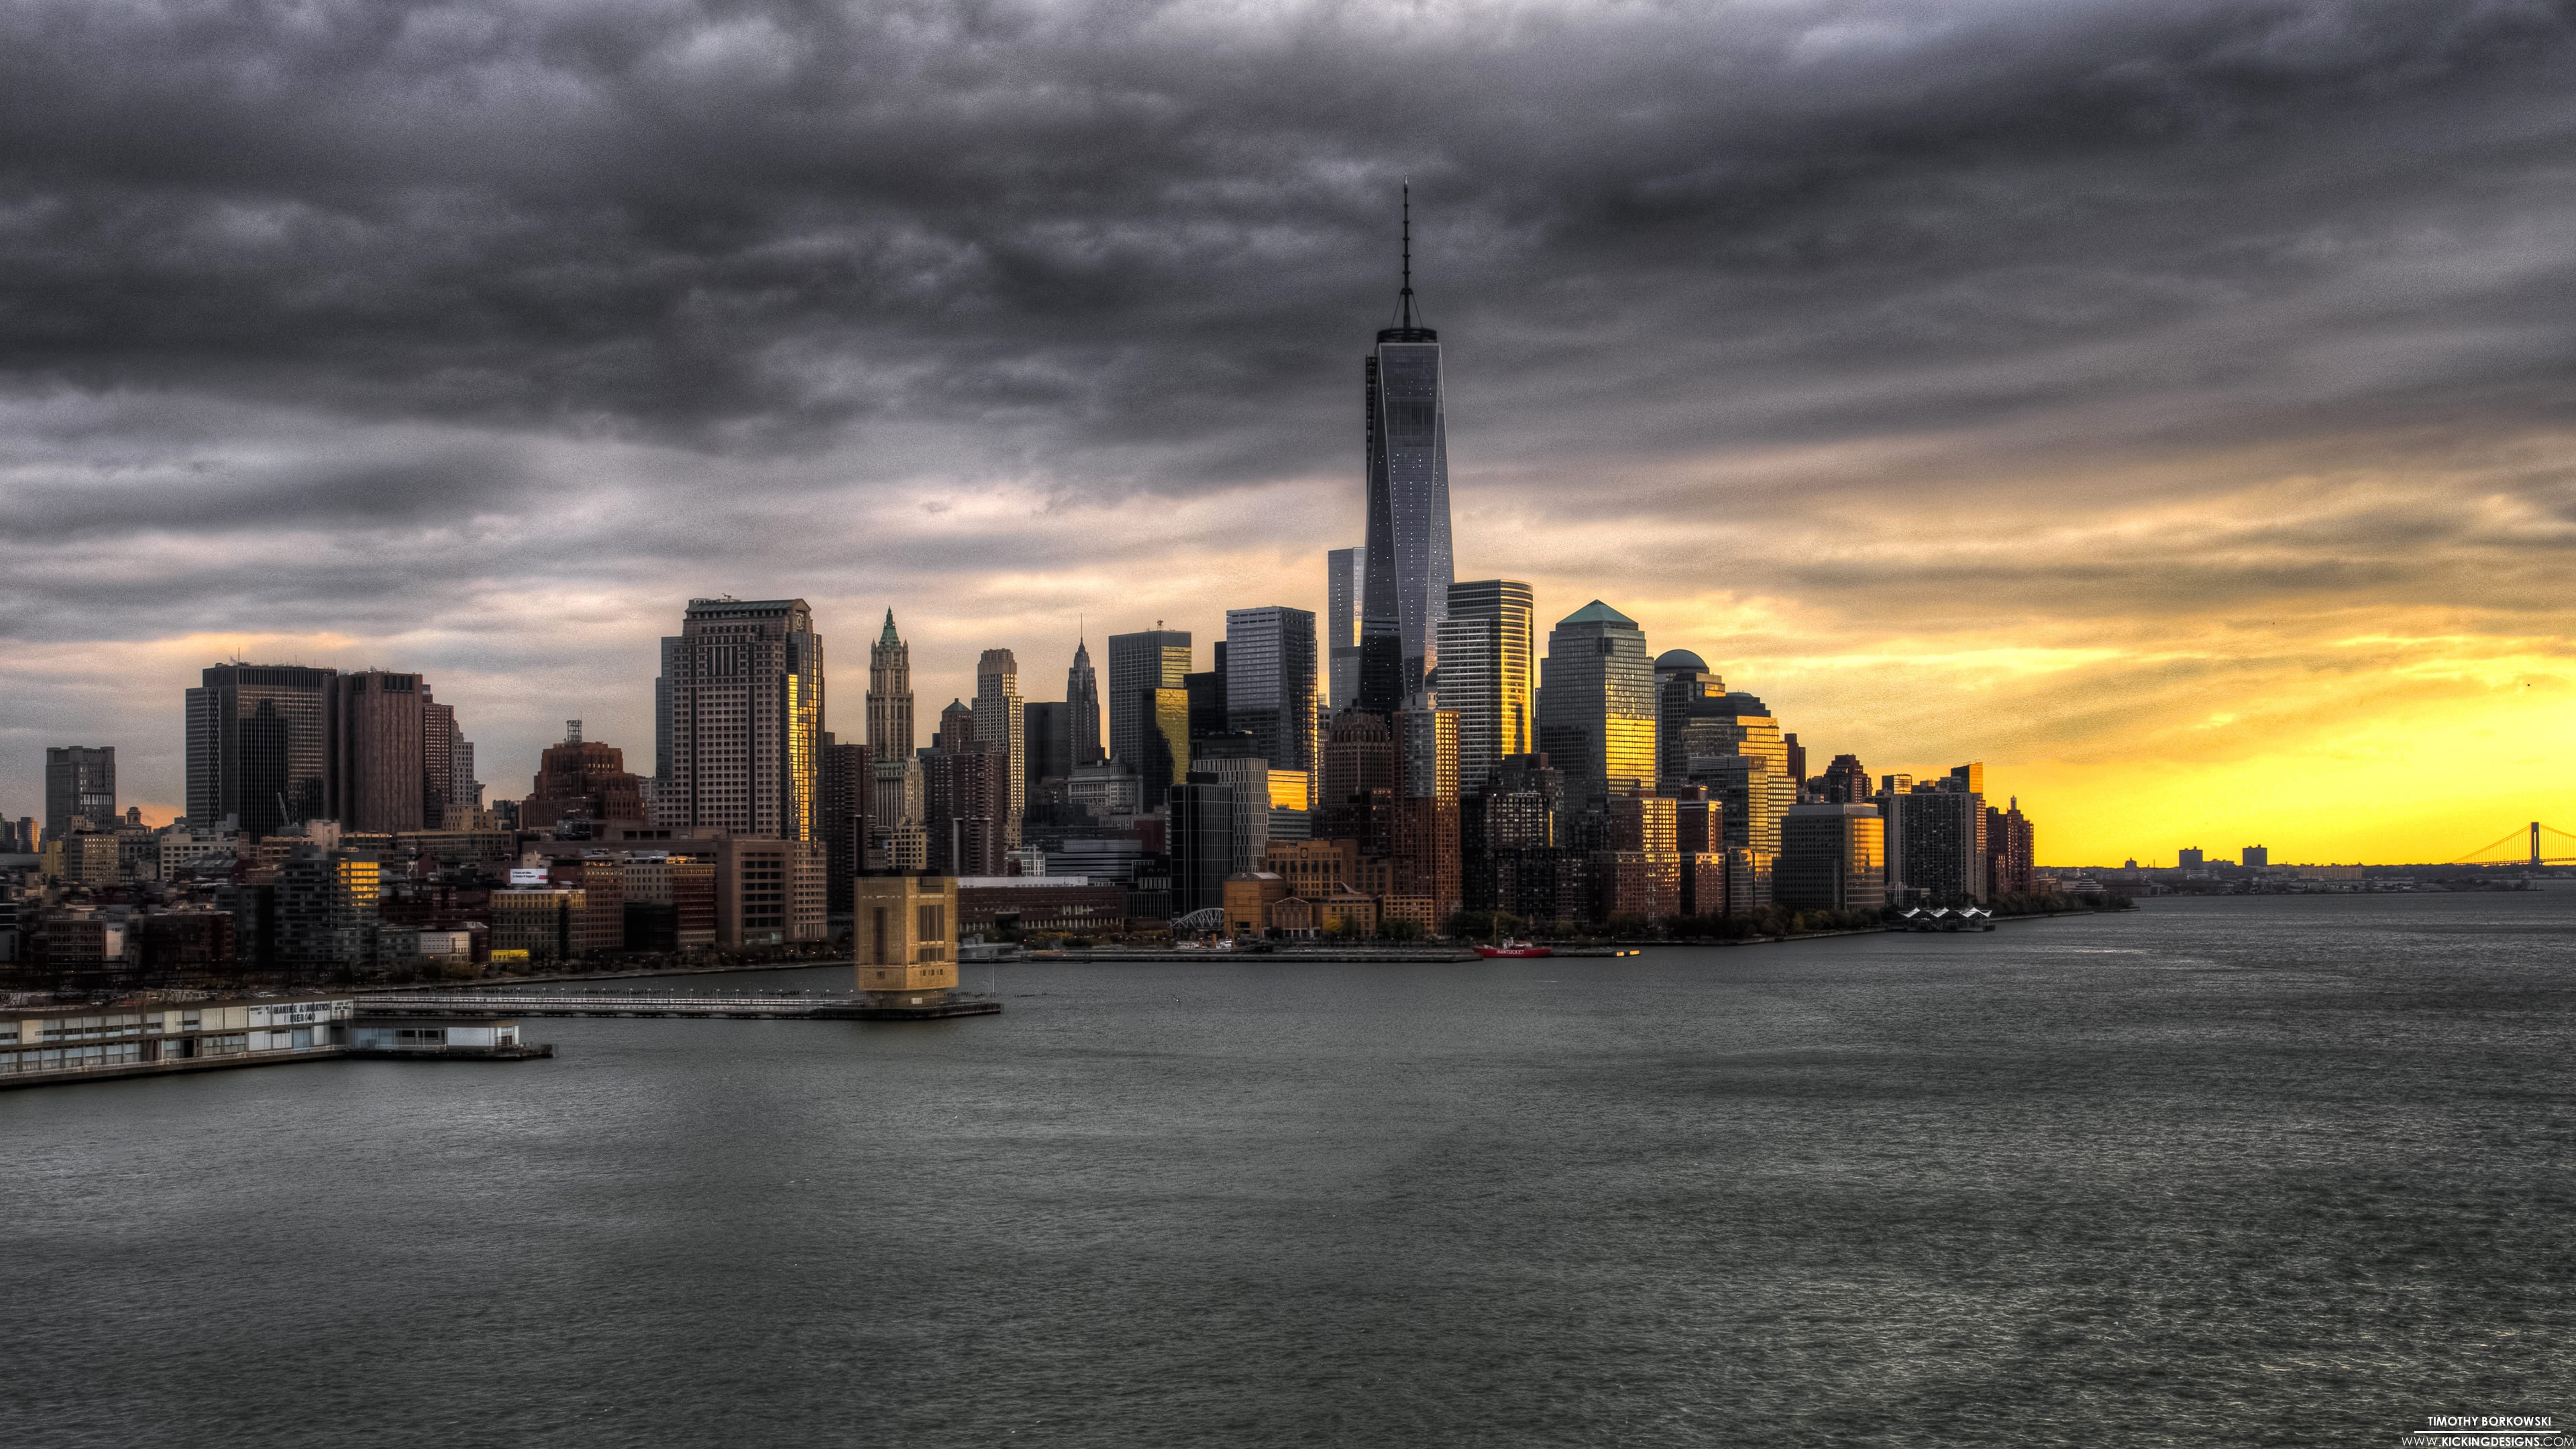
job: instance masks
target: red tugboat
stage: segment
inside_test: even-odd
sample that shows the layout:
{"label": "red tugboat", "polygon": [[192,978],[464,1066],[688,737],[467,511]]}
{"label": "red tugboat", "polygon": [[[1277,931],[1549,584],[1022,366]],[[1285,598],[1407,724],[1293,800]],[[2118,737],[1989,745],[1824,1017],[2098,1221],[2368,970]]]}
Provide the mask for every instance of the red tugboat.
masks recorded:
{"label": "red tugboat", "polygon": [[1549,947],[1511,939],[1507,939],[1495,944],[1481,944],[1473,947],[1479,956],[1487,958],[1508,958],[1515,959],[1552,957],[1552,951]]}

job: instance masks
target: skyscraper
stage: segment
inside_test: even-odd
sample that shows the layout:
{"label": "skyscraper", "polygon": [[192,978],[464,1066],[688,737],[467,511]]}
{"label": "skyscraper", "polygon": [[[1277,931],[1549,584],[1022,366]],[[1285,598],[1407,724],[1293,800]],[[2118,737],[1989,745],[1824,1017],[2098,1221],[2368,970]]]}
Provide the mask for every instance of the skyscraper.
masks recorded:
{"label": "skyscraper", "polygon": [[[1686,681],[1681,705],[1667,708],[1668,748],[1682,763],[1685,780],[1706,785],[1723,803],[1728,844],[1760,852],[1778,852],[1780,821],[1796,802],[1799,782],[1791,775],[1786,739],[1764,702],[1749,693],[1727,690],[1711,677]],[[1667,676],[1668,692],[1677,687],[1675,678]]]}
{"label": "skyscraper", "polygon": [[1312,771],[1317,761],[1316,717],[1317,669],[1314,613],[1282,606],[1228,610],[1225,664],[1227,729],[1252,733],[1259,755],[1279,770]]}
{"label": "skyscraper", "polygon": [[1348,709],[1357,703],[1361,668],[1360,629],[1363,605],[1366,549],[1348,548],[1328,552],[1326,631],[1324,638],[1328,676],[1327,702],[1332,710]]}
{"label": "skyscraper", "polygon": [[74,816],[85,820],[91,828],[103,830],[113,827],[116,815],[115,747],[58,746],[46,749],[46,797],[45,838],[57,838],[69,832]]}
{"label": "skyscraper", "polygon": [[866,698],[867,716],[867,744],[872,760],[911,760],[915,746],[913,695],[909,678],[908,647],[898,635],[890,607],[879,637],[871,649],[870,681]]}
{"label": "skyscraper", "polygon": [[298,666],[223,664],[204,669],[201,686],[186,691],[186,796],[188,817],[202,828],[233,816],[242,832],[253,837],[275,834],[287,824],[330,817],[330,684],[336,670]]}
{"label": "skyscraper", "polygon": [[[1181,691],[1192,662],[1192,641],[1189,632],[1158,628],[1110,637],[1108,644],[1110,757],[1145,774],[1148,723],[1163,705],[1148,696],[1157,691]],[[1161,800],[1160,789],[1149,778],[1146,788],[1148,809]],[[1179,741],[1185,766],[1187,732],[1185,696]]]}
{"label": "skyscraper", "polygon": [[1397,780],[1394,796],[1393,843],[1396,893],[1429,898],[1433,903],[1433,920],[1444,925],[1462,904],[1459,722],[1456,713],[1445,708],[1400,711],[1395,717]]}
{"label": "skyscraper", "polygon": [[1363,587],[1360,707],[1388,712],[1414,703],[1436,658],[1438,621],[1445,615],[1452,562],[1441,352],[1436,331],[1419,323],[1410,282],[1409,186],[1405,198],[1402,284],[1396,326],[1382,329],[1364,367],[1367,516]]}
{"label": "skyscraper", "polygon": [[1087,640],[1079,641],[1076,654],[1068,670],[1066,698],[1068,744],[1071,765],[1094,764],[1105,758],[1098,682],[1087,648]]}
{"label": "skyscraper", "polygon": [[1642,632],[1634,622],[1597,599],[1560,621],[1550,634],[1537,707],[1539,746],[1562,775],[1567,809],[1604,809],[1610,796],[1651,790],[1655,782],[1656,714],[1653,673]]}
{"label": "skyscraper", "polygon": [[666,824],[801,841],[817,839],[824,698],[824,641],[813,629],[810,608],[803,599],[741,600],[726,597],[690,600],[680,636],[665,638],[667,704],[671,770],[656,786],[656,808]]}
{"label": "skyscraper", "polygon": [[978,695],[975,711],[976,738],[1004,755],[1006,772],[1000,822],[1006,849],[1016,849],[1021,841],[1022,818],[1025,812],[1027,755],[1024,717],[1014,654],[1009,649],[987,649],[980,656],[977,673]]}
{"label": "skyscraper", "polygon": [[332,681],[330,788],[331,809],[345,831],[361,834],[424,829],[429,765],[425,743],[427,687],[417,674],[369,670],[341,674]]}
{"label": "skyscraper", "polygon": [[1531,669],[1535,650],[1533,589],[1524,582],[1495,579],[1451,584],[1448,591],[1448,612],[1438,633],[1439,679],[1438,706],[1459,714],[1461,780],[1469,794],[1478,791],[1503,758],[1535,751],[1531,702]]}

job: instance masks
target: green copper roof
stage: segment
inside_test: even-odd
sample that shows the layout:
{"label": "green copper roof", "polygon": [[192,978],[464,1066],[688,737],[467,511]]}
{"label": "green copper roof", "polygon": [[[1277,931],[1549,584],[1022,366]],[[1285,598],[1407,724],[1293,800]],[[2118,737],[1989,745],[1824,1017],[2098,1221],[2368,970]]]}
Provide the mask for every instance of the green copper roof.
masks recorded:
{"label": "green copper roof", "polygon": [[1601,623],[1633,628],[1637,627],[1635,622],[1597,599],[1560,621],[1561,625]]}
{"label": "green copper roof", "polygon": [[885,623],[881,635],[880,644],[889,646],[900,643],[890,606],[886,613]]}

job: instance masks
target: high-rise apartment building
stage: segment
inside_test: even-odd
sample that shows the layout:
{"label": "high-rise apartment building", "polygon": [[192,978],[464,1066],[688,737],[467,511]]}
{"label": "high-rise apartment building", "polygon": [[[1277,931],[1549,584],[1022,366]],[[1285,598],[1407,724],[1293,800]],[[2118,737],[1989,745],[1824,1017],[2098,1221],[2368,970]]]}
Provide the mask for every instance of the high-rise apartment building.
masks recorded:
{"label": "high-rise apartment building", "polygon": [[1773,876],[1773,902],[1781,907],[1874,912],[1884,904],[1884,823],[1875,804],[1806,803],[1791,806],[1783,819],[1782,845]]}
{"label": "high-rise apartment building", "polygon": [[672,763],[656,785],[656,808],[666,825],[802,841],[816,839],[824,713],[824,648],[804,599],[742,600],[725,597],[689,601],[681,635],[665,639],[666,711]]}
{"label": "high-rise apartment building", "polygon": [[976,739],[1004,755],[1006,776],[1001,826],[1006,849],[1019,847],[1026,804],[1027,754],[1022,696],[1018,687],[1015,655],[1009,649],[983,650],[977,669],[978,695],[975,711]]}
{"label": "high-rise apartment building", "polygon": [[255,837],[275,834],[290,824],[331,817],[331,682],[336,670],[298,666],[223,664],[204,669],[201,686],[186,691],[186,797],[189,819],[203,829],[234,817],[242,833]]}
{"label": "high-rise apartment building", "polygon": [[1539,746],[1562,776],[1568,810],[1604,808],[1610,796],[1652,790],[1656,780],[1656,707],[1653,670],[1641,629],[1631,620],[1597,599],[1560,621],[1550,633],[1537,709]]}
{"label": "high-rise apartment building", "polygon": [[1283,606],[1228,610],[1224,662],[1227,729],[1252,733],[1260,756],[1277,769],[1311,771],[1317,764],[1317,679],[1316,618],[1312,612]]}
{"label": "high-rise apartment building", "polygon": [[1364,366],[1367,520],[1363,586],[1360,706],[1389,712],[1414,703],[1436,661],[1438,624],[1445,615],[1452,563],[1441,349],[1436,331],[1420,323],[1410,286],[1409,189],[1405,205],[1402,285],[1396,326],[1381,330]]}
{"label": "high-rise apartment building", "polygon": [[59,838],[70,832],[75,817],[85,821],[90,829],[107,830],[113,826],[116,814],[115,747],[56,746],[46,749],[46,812],[44,828],[45,838]]}
{"label": "high-rise apartment building", "polygon": [[1103,742],[1100,694],[1097,677],[1085,641],[1078,641],[1077,652],[1067,672],[1067,689],[1065,701],[1067,740],[1071,765],[1089,765],[1106,758]]}
{"label": "high-rise apartment building", "polygon": [[1888,837],[1886,874],[1890,898],[1900,904],[1960,905],[1989,898],[1985,843],[1985,812],[1981,795],[1948,789],[1946,782],[1918,784],[1903,793],[1883,793],[1878,800]]}
{"label": "high-rise apartment building", "polygon": [[1361,663],[1360,632],[1365,576],[1366,548],[1348,548],[1328,551],[1327,606],[1323,643],[1328,673],[1327,702],[1331,710],[1350,708],[1357,704]]}
{"label": "high-rise apartment building", "polygon": [[367,670],[340,674],[332,681],[330,791],[333,813],[347,833],[388,833],[423,829],[429,770],[424,740],[426,687],[418,674]]}
{"label": "high-rise apartment building", "polygon": [[868,750],[873,761],[910,760],[915,750],[914,699],[909,674],[908,647],[898,635],[890,607],[877,641],[871,646],[870,679],[866,700]]}
{"label": "high-rise apartment building", "polygon": [[1438,706],[1459,714],[1461,776],[1468,794],[1479,790],[1502,758],[1535,751],[1531,685],[1535,646],[1533,589],[1525,582],[1494,579],[1454,583],[1448,589],[1448,611],[1438,630]]}

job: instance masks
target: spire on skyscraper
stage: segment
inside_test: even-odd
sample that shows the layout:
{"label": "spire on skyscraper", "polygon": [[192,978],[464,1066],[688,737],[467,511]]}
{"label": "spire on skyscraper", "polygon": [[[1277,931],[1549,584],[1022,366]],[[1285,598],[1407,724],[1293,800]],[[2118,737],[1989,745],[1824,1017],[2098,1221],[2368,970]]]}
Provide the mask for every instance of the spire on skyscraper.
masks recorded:
{"label": "spire on skyscraper", "polygon": [[900,642],[890,606],[886,612],[884,624],[879,641],[881,645],[890,646]]}

